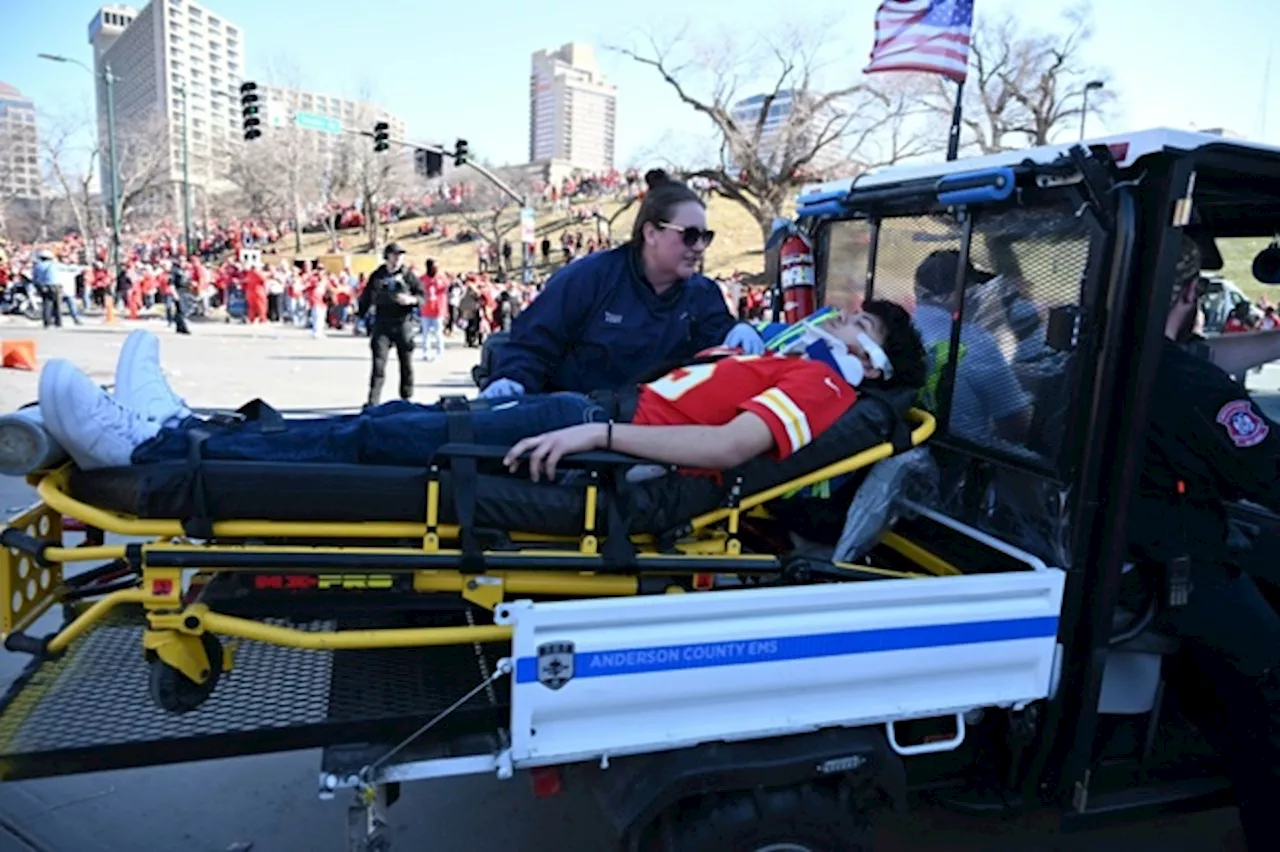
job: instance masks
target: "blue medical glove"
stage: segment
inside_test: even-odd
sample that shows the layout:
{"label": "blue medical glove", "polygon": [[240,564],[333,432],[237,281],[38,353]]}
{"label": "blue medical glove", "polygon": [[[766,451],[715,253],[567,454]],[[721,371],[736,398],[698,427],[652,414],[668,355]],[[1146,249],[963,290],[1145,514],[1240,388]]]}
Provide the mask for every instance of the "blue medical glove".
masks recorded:
{"label": "blue medical glove", "polygon": [[729,332],[723,342],[723,346],[742,349],[744,353],[755,355],[762,354],[765,350],[765,342],[756,329],[747,322],[738,322]]}
{"label": "blue medical glove", "polygon": [[479,395],[483,398],[490,399],[522,395],[526,392],[524,386],[518,382],[505,378],[500,378],[495,380],[483,389]]}

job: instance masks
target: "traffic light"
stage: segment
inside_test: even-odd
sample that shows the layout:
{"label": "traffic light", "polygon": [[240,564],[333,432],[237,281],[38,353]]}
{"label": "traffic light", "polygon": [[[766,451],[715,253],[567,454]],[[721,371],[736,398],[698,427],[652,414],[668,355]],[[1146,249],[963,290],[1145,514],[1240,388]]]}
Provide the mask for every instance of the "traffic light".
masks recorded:
{"label": "traffic light", "polygon": [[443,157],[440,152],[423,149],[415,149],[414,155],[415,159],[415,170],[422,177],[429,179],[441,176],[443,172]]}
{"label": "traffic light", "polygon": [[466,165],[469,155],[468,142],[464,139],[457,139],[455,149],[455,161],[458,166]]}
{"label": "traffic light", "polygon": [[243,122],[243,134],[246,141],[258,138],[262,135],[260,128],[261,122],[259,117],[260,107],[256,83],[247,81],[240,85]]}
{"label": "traffic light", "polygon": [[377,122],[374,128],[374,148],[375,152],[383,152],[389,150],[389,124],[386,122]]}

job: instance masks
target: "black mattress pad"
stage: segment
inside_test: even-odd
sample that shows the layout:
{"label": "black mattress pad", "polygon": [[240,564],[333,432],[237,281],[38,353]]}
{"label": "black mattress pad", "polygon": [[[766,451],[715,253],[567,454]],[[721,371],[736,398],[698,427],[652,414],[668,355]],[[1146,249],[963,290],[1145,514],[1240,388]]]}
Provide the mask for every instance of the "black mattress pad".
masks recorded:
{"label": "black mattress pad", "polygon": [[[199,463],[167,462],[72,472],[68,485],[72,498],[99,508],[149,519],[254,520],[288,522],[424,522],[429,474],[427,468],[282,462],[203,461]],[[914,392],[863,398],[810,444],[783,461],[759,457],[718,479],[673,473],[642,483],[615,482],[603,496],[601,519],[611,500],[622,502],[631,532],[670,532],[698,515],[724,505],[729,482],[741,475],[744,495],[768,489],[834,463],[902,434],[902,418],[914,399]],[[479,527],[570,536],[581,532],[585,505],[583,484],[536,483],[495,470],[478,473],[475,525]],[[457,523],[451,496],[453,475],[447,468],[441,471],[440,524]]]}

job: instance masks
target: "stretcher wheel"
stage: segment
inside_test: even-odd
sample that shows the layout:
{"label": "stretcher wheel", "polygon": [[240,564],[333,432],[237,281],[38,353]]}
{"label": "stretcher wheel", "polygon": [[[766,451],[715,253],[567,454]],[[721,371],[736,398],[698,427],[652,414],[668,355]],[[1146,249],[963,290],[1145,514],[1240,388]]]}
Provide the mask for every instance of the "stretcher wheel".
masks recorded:
{"label": "stretcher wheel", "polygon": [[169,666],[157,657],[151,661],[149,684],[151,697],[157,706],[170,713],[181,714],[195,710],[205,702],[214,690],[222,673],[223,651],[221,643],[213,633],[205,632],[200,637],[205,652],[210,662],[210,675],[203,684],[195,683],[180,671]]}

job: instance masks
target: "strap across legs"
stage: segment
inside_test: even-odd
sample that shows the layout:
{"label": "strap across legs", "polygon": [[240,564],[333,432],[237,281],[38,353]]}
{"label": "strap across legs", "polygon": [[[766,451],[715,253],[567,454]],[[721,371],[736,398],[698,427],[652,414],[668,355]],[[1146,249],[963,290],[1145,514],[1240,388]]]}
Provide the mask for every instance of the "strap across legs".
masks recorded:
{"label": "strap across legs", "polygon": [[[478,465],[476,457],[459,456],[451,459],[451,468],[453,480],[453,497],[459,525],[462,551],[460,570],[467,572],[480,572],[484,566],[484,555],[476,534],[476,510],[478,495]],[[473,443],[473,433],[469,401],[459,396],[443,396],[440,401],[441,406],[446,414],[448,439],[450,443]]]}

